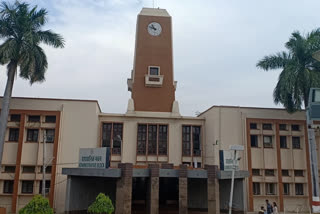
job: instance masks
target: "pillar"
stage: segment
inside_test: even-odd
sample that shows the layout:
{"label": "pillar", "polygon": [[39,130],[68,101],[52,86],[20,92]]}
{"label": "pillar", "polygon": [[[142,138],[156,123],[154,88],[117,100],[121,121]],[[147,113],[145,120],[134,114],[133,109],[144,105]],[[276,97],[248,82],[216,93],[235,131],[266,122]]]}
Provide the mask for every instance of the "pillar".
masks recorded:
{"label": "pillar", "polygon": [[149,164],[148,167],[150,170],[150,176],[148,196],[148,213],[151,214],[158,214],[159,212],[159,173],[160,175],[159,165],[157,164]]}
{"label": "pillar", "polygon": [[115,214],[131,214],[132,193],[132,181],[133,167],[132,163],[119,163],[118,168],[122,169],[121,170],[121,178],[117,180],[116,200],[116,210]]}
{"label": "pillar", "polygon": [[188,188],[187,171],[187,165],[183,164],[180,165],[179,174],[179,214],[187,214],[188,212],[188,194],[187,190]]}
{"label": "pillar", "polygon": [[205,165],[205,170],[206,168],[208,177],[207,179],[207,183],[208,203],[208,213],[217,214],[221,213],[220,212],[219,199],[219,185],[217,177],[218,167],[219,166],[213,165]]}

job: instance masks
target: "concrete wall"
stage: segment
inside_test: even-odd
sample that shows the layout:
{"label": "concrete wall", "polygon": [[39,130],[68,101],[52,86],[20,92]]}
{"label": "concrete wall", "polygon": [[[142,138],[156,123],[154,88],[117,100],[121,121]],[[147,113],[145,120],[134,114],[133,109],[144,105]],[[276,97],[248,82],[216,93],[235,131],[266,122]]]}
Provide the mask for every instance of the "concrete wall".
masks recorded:
{"label": "concrete wall", "polygon": [[[98,116],[100,109],[96,101],[71,100],[53,99],[23,98],[12,98],[10,104],[10,110],[23,111],[28,115],[28,112],[37,111],[41,112],[41,123],[31,123],[27,121],[24,125],[24,129],[29,128],[35,128],[40,130],[39,135],[38,142],[32,143],[26,143],[26,130],[23,137],[23,146],[21,157],[21,166],[26,165],[36,166],[36,173],[22,173],[20,168],[20,180],[34,180],[34,194],[39,194],[39,182],[36,181],[42,179],[40,168],[42,164],[42,144],[43,138],[42,130],[46,128],[55,128],[55,124],[44,123],[44,115],[46,111],[55,111],[60,112],[61,116],[59,125],[60,130],[58,142],[58,148],[57,157],[54,157],[53,151],[54,143],[46,143],[47,156],[47,160],[56,158],[57,162],[57,166],[55,186],[54,203],[54,207],[58,213],[64,211],[66,180],[66,176],[61,174],[62,167],[73,167],[77,166],[79,148],[89,148],[98,146],[99,123]],[[15,122],[9,122],[6,139],[4,147],[3,165],[12,165],[16,164],[18,148],[18,142],[8,142],[9,127],[15,127],[19,128],[19,123]],[[19,184],[17,206],[17,210],[24,206],[31,198],[33,194],[29,195],[21,195],[21,181]],[[14,178],[14,173],[3,173],[4,167],[3,167],[0,173],[0,186],[3,186],[3,180],[10,180]],[[7,197],[12,197],[12,194],[6,195],[1,190],[0,197],[0,206],[7,203]],[[47,174],[46,180],[51,180],[51,175]],[[2,105],[0,98],[0,106]]]}

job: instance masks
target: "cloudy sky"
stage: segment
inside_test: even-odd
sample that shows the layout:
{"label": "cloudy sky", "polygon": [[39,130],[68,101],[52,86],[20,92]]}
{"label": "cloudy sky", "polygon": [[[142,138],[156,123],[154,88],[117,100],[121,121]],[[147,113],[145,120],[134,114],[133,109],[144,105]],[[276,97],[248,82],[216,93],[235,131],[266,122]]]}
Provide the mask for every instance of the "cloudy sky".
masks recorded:
{"label": "cloudy sky", "polygon": [[[320,2],[316,0],[303,1],[299,0],[267,0],[263,1],[247,0],[155,0],[155,6],[167,9],[173,19],[174,71],[178,86],[175,97],[179,101],[181,113],[185,115],[194,115],[197,111],[201,112],[213,105],[226,105],[268,107],[274,107],[272,93],[280,71],[263,72],[255,67],[258,60],[267,55],[284,50],[284,44],[295,29],[305,33],[320,26]],[[131,95],[127,90],[126,80],[130,77],[133,61],[136,18],[142,7],[152,7],[152,0],[35,0],[27,2],[46,8],[49,12],[49,22],[45,27],[63,35],[66,41],[66,47],[62,49],[55,49],[44,46],[48,57],[49,65],[46,77],[46,83],[30,85],[27,81],[17,78],[14,87],[13,96],[61,98],[88,99],[94,99],[99,101],[103,112],[122,113],[126,112],[127,102]],[[0,95],[3,95],[6,79],[5,67],[0,67]]]}

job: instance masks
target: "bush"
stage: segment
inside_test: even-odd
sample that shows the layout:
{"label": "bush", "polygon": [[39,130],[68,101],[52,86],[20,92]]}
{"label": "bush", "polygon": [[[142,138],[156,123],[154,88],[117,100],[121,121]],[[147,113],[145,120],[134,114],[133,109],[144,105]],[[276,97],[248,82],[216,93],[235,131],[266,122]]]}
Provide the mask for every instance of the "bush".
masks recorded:
{"label": "bush", "polygon": [[53,214],[53,209],[50,207],[48,199],[41,196],[42,195],[37,195],[33,197],[33,198],[24,208],[20,209],[19,214]]}
{"label": "bush", "polygon": [[99,193],[99,195],[97,196],[95,201],[89,206],[88,211],[90,213],[100,214],[101,213],[105,213],[109,214],[113,213],[114,209],[114,207],[110,198],[104,194],[103,193]]}

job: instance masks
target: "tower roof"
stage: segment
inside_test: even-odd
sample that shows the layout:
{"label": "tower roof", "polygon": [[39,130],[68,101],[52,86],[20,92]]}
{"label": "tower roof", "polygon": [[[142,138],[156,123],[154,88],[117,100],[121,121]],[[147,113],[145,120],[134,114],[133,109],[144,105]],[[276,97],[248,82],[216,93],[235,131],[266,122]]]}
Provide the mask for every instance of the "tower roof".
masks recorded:
{"label": "tower roof", "polygon": [[139,15],[150,16],[157,16],[170,17],[169,12],[168,14],[167,10],[158,8],[142,8],[141,13],[140,11]]}

